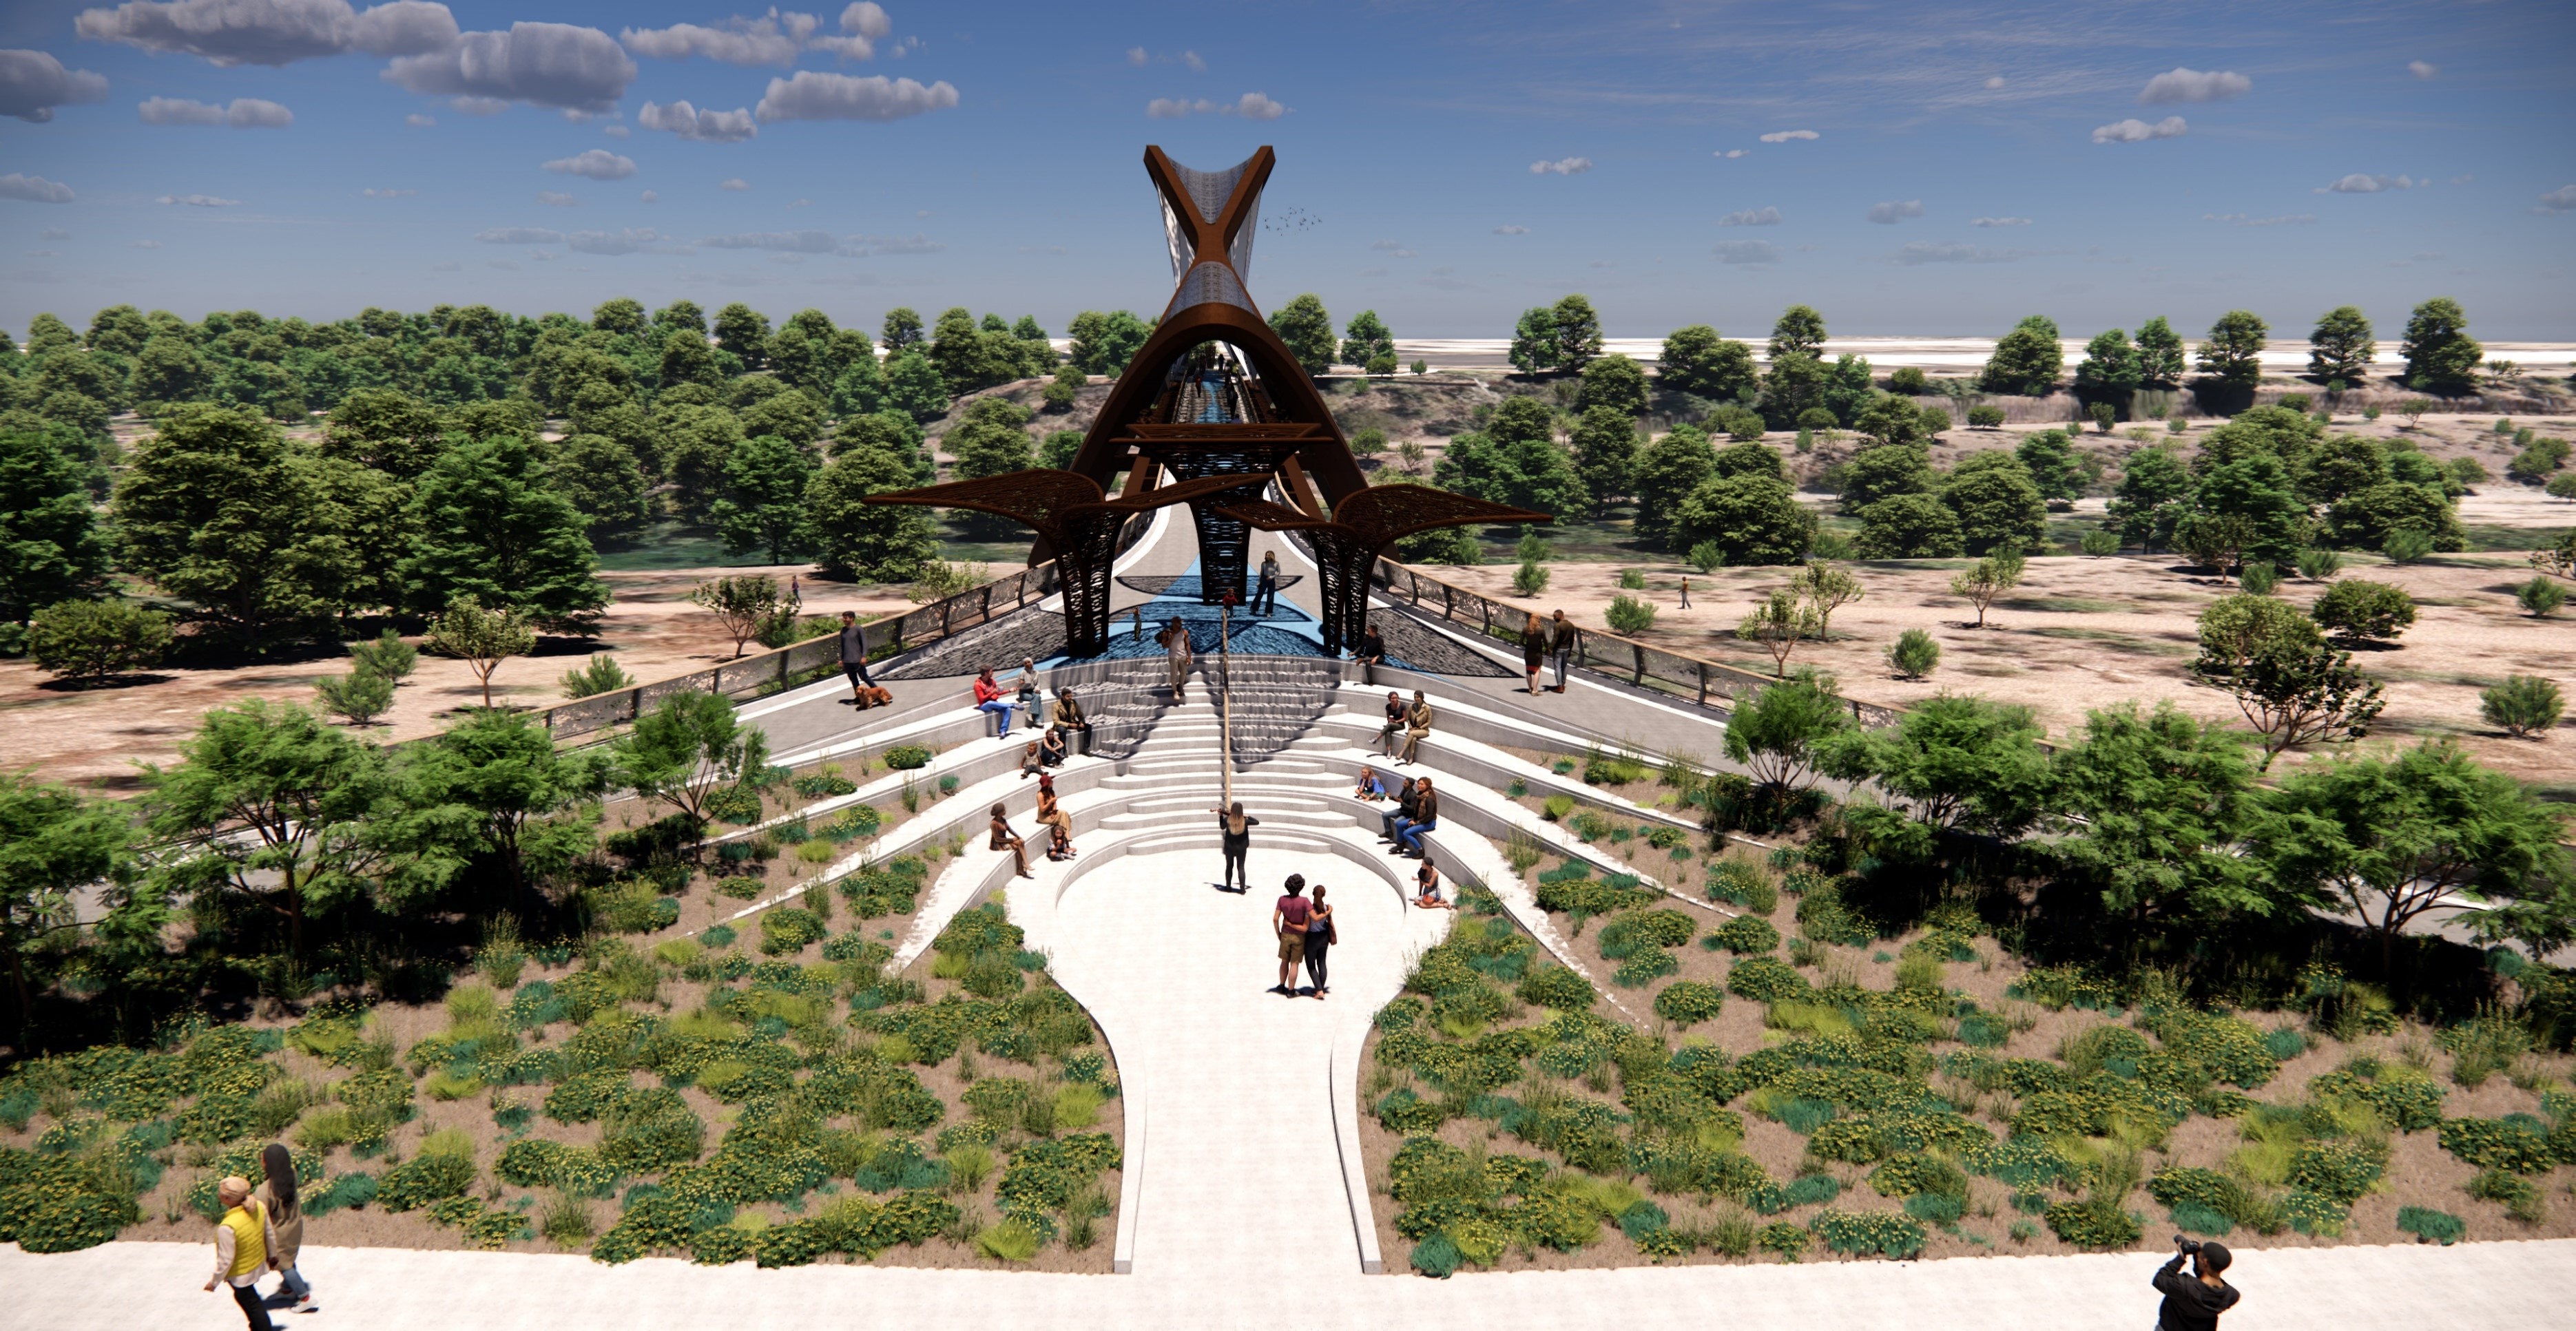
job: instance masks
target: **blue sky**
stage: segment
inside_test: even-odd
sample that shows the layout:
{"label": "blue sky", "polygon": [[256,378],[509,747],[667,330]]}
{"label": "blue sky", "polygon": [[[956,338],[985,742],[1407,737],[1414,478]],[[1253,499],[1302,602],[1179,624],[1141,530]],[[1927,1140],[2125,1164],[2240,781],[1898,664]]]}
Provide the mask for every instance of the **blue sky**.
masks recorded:
{"label": "blue sky", "polygon": [[745,300],[779,318],[809,305],[870,328],[891,305],[1034,314],[1057,334],[1079,308],[1156,309],[1170,286],[1141,147],[1215,169],[1268,142],[1279,151],[1251,287],[1267,307],[1311,289],[1340,317],[1374,306],[1402,336],[1501,336],[1521,308],[1583,290],[1614,335],[1650,336],[1691,321],[1758,336],[1787,302],[1817,305],[1838,334],[1997,334],[2024,313],[2048,312],[2074,336],[2164,313],[2189,334],[2240,305],[2297,337],[2329,306],[2361,304],[2391,340],[2415,300],[2455,295],[2485,338],[2576,338],[2575,6],[2560,3],[1925,6],[1856,4],[888,4],[794,12],[684,3],[188,0],[115,6],[21,0],[0,11],[0,328],[123,302],[195,316],[218,307],[320,318],[445,302],[584,312],[604,298]]}

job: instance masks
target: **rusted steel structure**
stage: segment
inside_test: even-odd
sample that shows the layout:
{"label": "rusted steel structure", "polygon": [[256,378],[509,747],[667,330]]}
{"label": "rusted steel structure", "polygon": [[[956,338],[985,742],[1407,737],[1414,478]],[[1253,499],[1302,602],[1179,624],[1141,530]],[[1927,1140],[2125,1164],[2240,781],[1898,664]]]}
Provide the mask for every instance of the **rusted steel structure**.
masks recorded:
{"label": "rusted steel structure", "polygon": [[1223,516],[1262,530],[1300,532],[1307,540],[1319,570],[1323,610],[1321,632],[1325,652],[1330,656],[1357,646],[1363,633],[1371,570],[1384,551],[1401,537],[1425,530],[1460,525],[1551,521],[1551,515],[1490,502],[1421,485],[1393,485],[1367,488],[1336,503],[1329,519],[1269,501],[1240,502],[1223,508]]}

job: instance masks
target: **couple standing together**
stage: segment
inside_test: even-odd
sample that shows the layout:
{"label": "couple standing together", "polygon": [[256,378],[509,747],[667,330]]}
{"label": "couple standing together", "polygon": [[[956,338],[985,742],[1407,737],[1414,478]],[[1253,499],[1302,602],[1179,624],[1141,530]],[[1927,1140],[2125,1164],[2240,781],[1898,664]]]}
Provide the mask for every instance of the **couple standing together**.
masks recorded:
{"label": "couple standing together", "polygon": [[1327,952],[1339,940],[1333,921],[1333,908],[1326,903],[1326,887],[1317,883],[1309,901],[1303,876],[1294,873],[1285,880],[1284,893],[1275,904],[1272,924],[1279,941],[1279,980],[1272,990],[1293,999],[1301,994],[1295,979],[1301,962],[1312,984],[1306,992],[1320,1001],[1329,993]]}

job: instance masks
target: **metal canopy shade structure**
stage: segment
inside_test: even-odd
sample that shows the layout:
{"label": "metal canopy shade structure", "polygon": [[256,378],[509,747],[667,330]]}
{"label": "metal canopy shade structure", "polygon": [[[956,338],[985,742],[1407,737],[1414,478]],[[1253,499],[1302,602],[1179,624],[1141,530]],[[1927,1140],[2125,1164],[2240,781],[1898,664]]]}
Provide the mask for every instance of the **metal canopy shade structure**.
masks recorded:
{"label": "metal canopy shade structure", "polygon": [[1274,478],[1295,508],[1315,517],[1367,485],[1321,393],[1251,300],[1245,281],[1258,224],[1258,203],[1276,157],[1267,145],[1225,172],[1202,172],[1178,165],[1158,147],[1147,147],[1143,159],[1160,198],[1176,287],[1156,327],[1113,387],[1070,469],[1104,487],[1127,470],[1127,495],[1151,493],[1165,475],[1183,481],[1225,473],[1253,477],[1235,494],[1202,494],[1191,502],[1201,557],[1202,596],[1213,603],[1229,589],[1246,591],[1248,531],[1223,509],[1259,498]]}
{"label": "metal canopy shade structure", "polygon": [[1332,655],[1357,645],[1364,631],[1369,571],[1385,549],[1400,537],[1435,528],[1485,523],[1552,521],[1548,514],[1494,503],[1425,486],[1408,484],[1367,487],[1336,502],[1330,519],[1267,501],[1238,502],[1223,509],[1224,515],[1262,530],[1303,532],[1311,545],[1320,575],[1323,608],[1321,632],[1325,651]]}
{"label": "metal canopy shade structure", "polygon": [[1160,507],[1259,486],[1263,476],[1216,475],[1109,500],[1099,484],[1073,472],[1050,469],[1027,470],[872,496],[866,502],[974,509],[1023,522],[1056,551],[1070,656],[1099,656],[1108,647],[1111,574],[1119,530],[1130,517]]}

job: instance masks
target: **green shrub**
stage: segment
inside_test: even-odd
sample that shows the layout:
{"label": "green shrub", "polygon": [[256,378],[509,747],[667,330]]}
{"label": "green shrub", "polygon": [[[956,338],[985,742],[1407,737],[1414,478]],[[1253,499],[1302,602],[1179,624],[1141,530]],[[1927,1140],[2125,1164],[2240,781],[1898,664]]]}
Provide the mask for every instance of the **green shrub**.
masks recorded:
{"label": "green shrub", "polygon": [[2489,1168],[2474,1176],[2465,1190],[2474,1198],[2503,1204],[2512,1218],[2525,1223],[2536,1223],[2545,1216],[2545,1204],[2539,1187],[2530,1180],[2501,1169]]}
{"label": "green shrub", "polygon": [[761,934],[760,950],[766,955],[779,956],[795,954],[826,936],[828,929],[822,918],[811,910],[792,907],[778,907],[765,912],[760,918]]}
{"label": "green shrub", "polygon": [[2564,709],[2561,691],[2555,682],[2539,676],[2512,675],[2502,684],[2483,690],[2480,695],[2481,715],[2488,721],[2518,738],[2542,737],[2558,724]]}
{"label": "green shrub", "polygon": [[2460,1217],[2443,1211],[2411,1205],[2399,1208],[2394,1224],[2399,1231],[2416,1235],[2419,1242],[2430,1242],[2448,1246],[2465,1237],[2465,1223]]}
{"label": "green shrub", "polygon": [[1941,655],[1940,643],[1927,630],[1907,628],[1887,650],[1887,661],[1896,674],[1907,679],[1921,679],[1927,677],[1938,665]]}
{"label": "green shrub", "polygon": [[906,745],[888,748],[881,756],[887,767],[894,770],[913,770],[927,766],[933,756],[930,750],[921,746]]}
{"label": "green shrub", "polygon": [[1613,632],[1624,635],[1634,635],[1653,627],[1658,608],[1651,602],[1644,599],[1621,594],[1614,597],[1604,612],[1606,621]]}
{"label": "green shrub", "polygon": [[759,791],[747,785],[738,784],[718,788],[703,798],[702,807],[707,815],[728,823],[747,825],[760,821],[763,809],[763,802]]}
{"label": "green shrub", "polygon": [[2514,1114],[2502,1119],[2443,1119],[2438,1125],[2438,1137],[2443,1149],[2467,1163],[2485,1170],[2500,1170],[2520,1174],[2542,1173],[2558,1161],[2551,1143],[2548,1125],[2529,1114]]}
{"label": "green shrub", "polygon": [[2073,1246],[2090,1251],[2105,1251],[2129,1247],[2138,1241],[2143,1231],[2139,1218],[2113,1203],[2096,1200],[2059,1202],[2048,1207],[2043,1218],[2059,1238]]}
{"label": "green shrub", "polygon": [[36,610],[25,634],[26,652],[47,672],[70,679],[91,680],[159,664],[172,643],[171,616],[122,600],[66,600]]}
{"label": "green shrub", "polygon": [[762,878],[742,876],[721,878],[714,886],[714,891],[719,895],[736,900],[756,900],[768,890],[766,880]]}
{"label": "green shrub", "polygon": [[1531,971],[1517,985],[1516,996],[1523,1002],[1560,1011],[1588,1011],[1597,1000],[1597,992],[1589,980],[1579,972],[1564,966],[1548,966]]}
{"label": "green shrub", "polygon": [[1653,1008],[1658,1015],[1678,1026],[1685,1027],[1716,1018],[1722,1010],[1725,995],[1717,986],[1696,981],[1681,980],[1665,987],[1655,998]]}
{"label": "green shrub", "polygon": [[1805,978],[1785,962],[1770,956],[1754,956],[1739,960],[1732,965],[1727,976],[1727,989],[1738,996],[1759,1002],[1774,1002],[1804,995],[1811,989]]}
{"label": "green shrub", "polygon": [[476,1169],[470,1146],[463,1154],[446,1151],[431,1154],[424,1145],[423,1152],[385,1172],[377,1197],[385,1210],[393,1212],[412,1211],[444,1199],[460,1196],[472,1189],[476,1179]]}
{"label": "green shrub", "polygon": [[1660,977],[1676,973],[1680,967],[1677,959],[1670,951],[1656,950],[1643,953],[1621,964],[1612,975],[1612,982],[1623,989],[1640,987]]}
{"label": "green shrub", "polygon": [[1919,1256],[1927,1237],[1923,1224],[1911,1217],[1895,1211],[1850,1212],[1830,1209],[1817,1214],[1807,1227],[1830,1251],[1852,1256],[1884,1255],[1901,1261]]}
{"label": "green shrub", "polygon": [[2563,607],[2567,599],[2566,591],[2548,576],[2536,576],[2527,582],[2517,585],[2515,589],[2516,600],[2522,609],[2537,618],[2546,618]]}
{"label": "green shrub", "polygon": [[1721,949],[1739,954],[1767,954],[1776,951],[1782,939],[1778,930],[1766,920],[1754,915],[1745,915],[1734,918],[1711,933],[1702,943],[1712,950]]}
{"label": "green shrub", "polygon": [[1447,1279],[1464,1263],[1464,1259],[1456,1245],[1445,1232],[1434,1231],[1414,1245],[1409,1260],[1411,1268],[1433,1278]]}
{"label": "green shrub", "polygon": [[2360,1143],[2348,1141],[2314,1141],[2301,1146],[2293,1160],[2288,1177],[2291,1185],[2348,1206],[2376,1187],[2385,1170],[2385,1155]]}
{"label": "green shrub", "polygon": [[2353,642],[2393,640],[2418,618],[2413,598],[2400,586],[2367,580],[2349,578],[2337,581],[2321,594],[2311,610],[2311,618],[2321,627]]}

